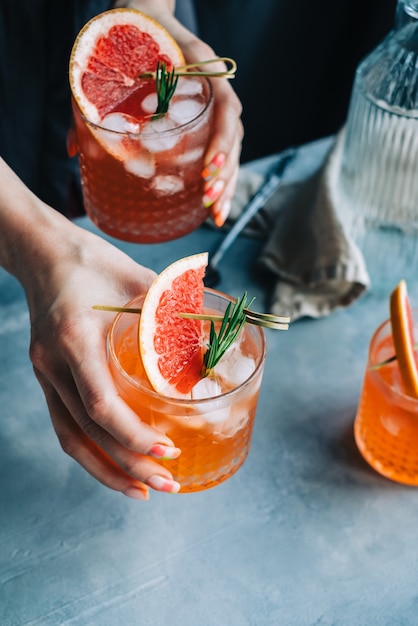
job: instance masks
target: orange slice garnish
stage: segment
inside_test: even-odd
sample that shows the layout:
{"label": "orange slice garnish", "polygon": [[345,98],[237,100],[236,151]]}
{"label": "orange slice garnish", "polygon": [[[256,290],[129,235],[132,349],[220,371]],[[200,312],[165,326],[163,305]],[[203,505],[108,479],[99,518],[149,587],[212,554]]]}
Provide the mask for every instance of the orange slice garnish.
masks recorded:
{"label": "orange slice garnish", "polygon": [[390,315],[394,347],[402,380],[404,384],[406,393],[411,397],[418,398],[418,371],[416,357],[414,349],[414,338],[412,313],[405,280],[401,280],[391,294],[390,299]]}

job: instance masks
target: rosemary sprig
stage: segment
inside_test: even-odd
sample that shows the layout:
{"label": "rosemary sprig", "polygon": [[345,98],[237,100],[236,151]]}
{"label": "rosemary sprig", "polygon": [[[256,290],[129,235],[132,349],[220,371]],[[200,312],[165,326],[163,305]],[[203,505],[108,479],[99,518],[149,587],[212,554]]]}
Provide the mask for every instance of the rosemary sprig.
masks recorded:
{"label": "rosemary sprig", "polygon": [[178,77],[175,73],[174,66],[171,71],[167,71],[166,63],[164,62],[158,61],[155,77],[158,101],[157,108],[152,118],[159,118],[163,116],[167,113],[171,99],[177,86],[178,81]]}
{"label": "rosemary sprig", "polygon": [[254,297],[247,305],[247,293],[245,292],[241,298],[237,299],[235,303],[230,302],[225,311],[219,332],[216,333],[214,321],[211,320],[208,348],[203,357],[204,372],[202,376],[208,376],[212,370],[239,335],[246,321],[246,315],[244,309],[249,308],[254,300]]}

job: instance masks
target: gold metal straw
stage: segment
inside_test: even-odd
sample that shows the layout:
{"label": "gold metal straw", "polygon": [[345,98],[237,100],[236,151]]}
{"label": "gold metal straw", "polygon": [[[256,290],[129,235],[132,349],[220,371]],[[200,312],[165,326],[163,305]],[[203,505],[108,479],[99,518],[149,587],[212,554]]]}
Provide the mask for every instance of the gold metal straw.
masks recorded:
{"label": "gold metal straw", "polygon": [[[237,68],[237,64],[232,58],[226,57],[216,57],[216,58],[185,65],[174,67],[174,74],[178,76],[193,76],[222,77],[229,79],[234,79]],[[218,62],[223,62],[227,65],[230,65],[229,69],[222,71],[213,72],[207,71],[192,71],[194,68]],[[156,71],[146,72],[139,75],[139,78],[149,78],[156,79]]]}
{"label": "gold metal straw", "polygon": [[[266,318],[263,317],[263,314],[258,314],[257,316],[253,316],[246,313],[246,322],[254,325],[261,326],[267,328],[279,330],[288,330],[289,326],[289,323],[284,323]],[[189,313],[179,313],[179,317],[190,319],[197,319],[218,322],[222,322],[223,318],[222,316],[193,314]],[[275,319],[280,319],[278,315]]]}
{"label": "gold metal straw", "polygon": [[[290,317],[286,316],[281,316],[256,312],[248,309],[244,309],[247,323],[260,326],[267,328],[279,330],[288,330],[290,321]],[[92,308],[96,310],[125,313],[140,314],[141,310],[140,308],[118,307],[103,305],[94,305]],[[222,316],[199,314],[180,312],[178,316],[188,319],[196,319],[222,322],[223,318]]]}

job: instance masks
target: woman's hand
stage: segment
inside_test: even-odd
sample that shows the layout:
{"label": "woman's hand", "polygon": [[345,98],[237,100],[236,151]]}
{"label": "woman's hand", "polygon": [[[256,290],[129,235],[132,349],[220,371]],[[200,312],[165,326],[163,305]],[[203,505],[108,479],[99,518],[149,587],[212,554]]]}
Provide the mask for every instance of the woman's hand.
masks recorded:
{"label": "woman's hand", "polygon": [[[211,213],[216,224],[221,227],[229,214],[238,176],[243,130],[241,119],[242,106],[227,78],[211,78],[214,96],[214,112],[213,133],[205,157],[205,165],[202,175],[205,180],[205,190],[204,201],[207,206],[211,206]],[[173,28],[172,32],[183,51],[187,64],[213,58],[217,55],[210,47],[183,28]],[[220,62],[205,66],[201,66],[202,71],[206,69],[214,72],[225,71],[226,67]]]}
{"label": "woman's hand", "polygon": [[37,269],[41,274],[41,279],[35,279],[27,289],[32,328],[30,353],[35,372],[45,394],[54,428],[63,449],[99,481],[130,496],[147,499],[148,486],[164,491],[177,491],[178,487],[169,472],[152,460],[152,456],[176,457],[180,452],[167,437],[143,423],[119,396],[108,368],[105,347],[107,330],[114,315],[92,310],[94,304],[107,304],[121,306],[135,296],[146,292],[154,277],[154,273],[143,267],[103,240],[70,224],[75,244],[70,254],[62,254],[62,248],[48,261],[48,265]]}
{"label": "woman's hand", "polygon": [[[211,206],[211,212],[215,222],[219,227],[223,224],[229,213],[237,181],[243,134],[243,126],[241,120],[242,106],[228,79],[224,78],[211,78],[214,94],[214,116],[213,133],[206,153],[205,164],[202,175],[205,181],[205,189],[204,201],[207,206]],[[115,7],[121,6],[139,9],[157,20],[173,37],[178,43],[183,52],[187,63],[192,63],[212,59],[217,56],[211,47],[197,37],[187,29],[173,16],[174,4],[172,0],[122,0],[115,2]],[[226,70],[226,66],[222,62],[209,65],[206,69],[214,72]],[[205,66],[200,67],[204,70]]]}
{"label": "woman's hand", "polygon": [[161,491],[175,492],[180,488],[169,472],[158,464],[152,457],[176,458],[180,452],[170,439],[143,423],[119,396],[109,371],[106,354],[106,334],[114,314],[92,310],[92,305],[99,304],[121,306],[136,296],[146,292],[155,275],[151,270],[141,266],[103,239],[82,229],[42,202],[29,191],[0,158],[0,264],[20,281],[25,290],[30,312],[31,330],[30,354],[36,374],[45,394],[54,427],[63,449],[100,482],[131,497],[148,499],[148,486]]}

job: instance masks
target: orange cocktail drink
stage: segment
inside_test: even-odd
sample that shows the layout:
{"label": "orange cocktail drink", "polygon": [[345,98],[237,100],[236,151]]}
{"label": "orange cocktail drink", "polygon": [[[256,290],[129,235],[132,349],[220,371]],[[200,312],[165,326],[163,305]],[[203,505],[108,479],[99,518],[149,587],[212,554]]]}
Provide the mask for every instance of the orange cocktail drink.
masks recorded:
{"label": "orange cocktail drink", "polygon": [[[372,338],[369,349],[368,361],[364,378],[363,386],[355,422],[355,440],[362,455],[373,468],[386,477],[398,482],[411,485],[418,485],[418,399],[407,395],[396,359],[376,368],[376,366],[391,358],[395,353],[392,335],[391,321],[387,320],[377,329]],[[418,325],[418,312],[413,312],[413,322],[416,329]]]}
{"label": "orange cocktail drink", "polygon": [[[112,324],[108,340],[110,368],[120,395],[138,415],[140,419],[171,438],[177,447],[181,448],[181,456],[176,460],[161,461],[181,485],[181,492],[191,492],[210,488],[226,480],[236,472],[244,462],[249,452],[266,352],[265,338],[261,327],[245,324],[239,339],[215,369],[216,381],[204,378],[188,398],[179,399],[162,395],[153,390],[144,371],[138,347],[138,320],[130,313],[120,313]],[[205,289],[205,312],[223,314],[230,298],[213,290]],[[134,301],[128,305],[134,307],[139,305]],[[211,397],[212,389],[216,389],[216,395]]]}

